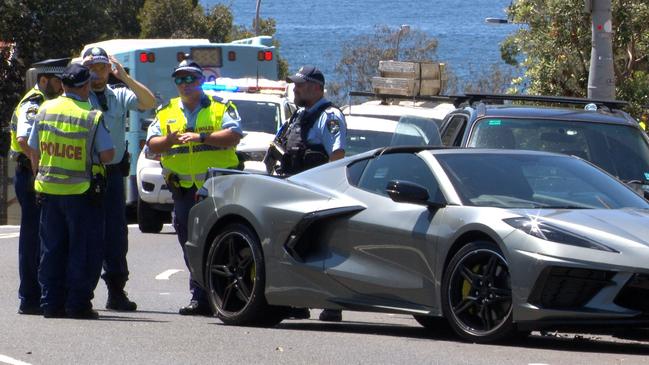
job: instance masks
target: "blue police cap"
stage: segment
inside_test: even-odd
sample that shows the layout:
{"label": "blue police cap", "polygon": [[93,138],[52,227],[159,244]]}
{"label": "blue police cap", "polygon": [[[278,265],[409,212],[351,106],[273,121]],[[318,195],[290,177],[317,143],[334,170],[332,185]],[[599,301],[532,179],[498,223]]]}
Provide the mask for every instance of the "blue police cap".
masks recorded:
{"label": "blue police cap", "polygon": [[70,58],[60,58],[58,59],[49,59],[37,62],[32,64],[32,67],[36,69],[36,74],[46,74],[53,75],[60,78],[61,73],[64,71],[70,60]]}
{"label": "blue police cap", "polygon": [[61,75],[61,79],[63,84],[69,87],[80,87],[86,84],[90,79],[90,71],[88,67],[76,63],[72,63],[67,67],[65,69]]}
{"label": "blue police cap", "polygon": [[200,75],[202,78],[203,74],[203,71],[200,65],[194,61],[190,58],[186,58],[178,64],[178,65],[174,70],[171,77],[175,77],[178,72],[182,71],[186,71]]}
{"label": "blue police cap", "polygon": [[305,65],[300,68],[296,74],[291,76],[287,77],[286,81],[290,83],[296,83],[311,82],[319,84],[324,86],[325,80],[323,73],[318,69],[314,66],[310,65]]}
{"label": "blue police cap", "polygon": [[88,61],[84,61],[84,65],[89,65],[101,63],[110,64],[110,60],[107,53],[103,48],[99,47],[94,47],[86,49],[82,56],[82,60],[89,56],[92,56],[92,59]]}

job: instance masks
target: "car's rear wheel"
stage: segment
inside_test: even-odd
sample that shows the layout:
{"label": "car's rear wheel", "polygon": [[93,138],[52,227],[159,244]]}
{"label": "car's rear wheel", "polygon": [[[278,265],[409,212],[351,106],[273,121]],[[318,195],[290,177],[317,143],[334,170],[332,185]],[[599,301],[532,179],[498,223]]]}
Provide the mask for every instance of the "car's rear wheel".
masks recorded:
{"label": "car's rear wheel", "polygon": [[137,208],[137,219],[139,228],[142,233],[158,233],[162,230],[164,221],[164,213],[155,209],[149,204],[145,202],[141,199],[138,199]]}
{"label": "car's rear wheel", "polygon": [[508,264],[498,247],[493,242],[477,241],[462,247],[453,257],[445,270],[442,285],[442,307],[444,315],[448,320],[453,330],[464,339],[476,342],[490,342],[505,339],[515,334],[515,328],[512,321],[512,295],[510,275]]}
{"label": "car's rear wheel", "polygon": [[234,325],[273,326],[281,322],[285,315],[283,307],[269,306],[264,296],[265,280],[265,270],[264,257],[258,237],[248,226],[240,223],[233,223],[222,229],[213,242],[208,254],[206,265],[206,282],[210,304],[219,317],[224,323]]}

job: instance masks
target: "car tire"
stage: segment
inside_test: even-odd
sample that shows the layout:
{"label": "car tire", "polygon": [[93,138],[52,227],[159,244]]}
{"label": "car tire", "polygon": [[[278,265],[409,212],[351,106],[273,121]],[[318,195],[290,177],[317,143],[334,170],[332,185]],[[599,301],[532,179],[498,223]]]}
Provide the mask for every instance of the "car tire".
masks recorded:
{"label": "car tire", "polygon": [[164,221],[164,217],[162,213],[154,208],[149,204],[145,202],[138,198],[137,211],[137,220],[139,228],[142,233],[158,233],[162,230]]}
{"label": "car tire", "polygon": [[206,278],[205,282],[209,300],[213,310],[224,323],[230,325],[272,327],[281,322],[286,314],[285,307],[269,306],[265,298],[265,266],[264,257],[259,239],[254,231],[246,225],[239,223],[233,223],[223,228],[215,238],[210,248],[205,265]]}
{"label": "car tire", "polygon": [[491,242],[483,241],[476,241],[468,244],[461,248],[453,257],[444,271],[441,296],[443,313],[454,332],[464,339],[473,342],[486,343],[508,339],[516,334],[516,330],[512,320],[512,305],[511,278],[507,262],[497,245]]}

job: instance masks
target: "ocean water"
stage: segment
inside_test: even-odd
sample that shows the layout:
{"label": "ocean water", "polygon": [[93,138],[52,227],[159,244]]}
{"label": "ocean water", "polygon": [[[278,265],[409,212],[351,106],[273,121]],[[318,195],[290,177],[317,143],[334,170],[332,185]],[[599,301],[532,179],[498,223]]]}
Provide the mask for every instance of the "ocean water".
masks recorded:
{"label": "ocean water", "polygon": [[[504,10],[512,0],[355,0],[335,0],[325,1],[303,0],[261,0],[261,17],[273,17],[277,23],[277,37],[281,44],[280,53],[289,61],[289,71],[294,72],[303,64],[313,64],[321,68],[328,80],[338,79],[333,70],[340,57],[343,42],[362,34],[372,34],[376,25],[386,25],[398,29],[403,24],[408,24],[410,28],[423,31],[440,41],[437,51],[438,61],[446,62],[460,79],[476,79],[477,73],[488,68],[492,63],[501,63],[499,45],[508,35],[516,30],[517,25],[491,25],[484,22],[485,17],[505,17]],[[210,6],[221,3],[231,6],[236,24],[251,25],[255,15],[256,0],[201,0],[201,5]]]}

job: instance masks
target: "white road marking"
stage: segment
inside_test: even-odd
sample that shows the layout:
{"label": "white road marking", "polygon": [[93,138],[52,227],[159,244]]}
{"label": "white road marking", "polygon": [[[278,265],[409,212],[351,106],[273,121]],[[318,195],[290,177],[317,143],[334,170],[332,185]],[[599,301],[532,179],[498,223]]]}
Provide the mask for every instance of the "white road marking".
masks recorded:
{"label": "white road marking", "polygon": [[17,232],[13,233],[0,233],[0,239],[6,239],[19,237],[19,233]]}
{"label": "white road marking", "polygon": [[2,225],[1,227],[0,225],[0,230],[6,230],[15,229],[19,229],[20,227],[20,225]]}
{"label": "white road marking", "polygon": [[0,363],[8,364],[13,365],[31,365],[31,364],[12,358],[11,357],[0,354]]}
{"label": "white road marking", "polygon": [[161,292],[160,295],[170,295],[170,293],[168,292]]}
{"label": "white road marking", "polygon": [[[130,228],[139,228],[139,225],[137,224],[128,224],[127,226]],[[173,228],[172,224],[168,223],[164,223],[166,224],[163,224],[163,227],[169,228]]]}
{"label": "white road marking", "polygon": [[169,277],[174,274],[180,272],[184,271],[185,270],[174,269],[171,269],[164,271],[156,276],[155,279],[158,280],[169,280]]}

